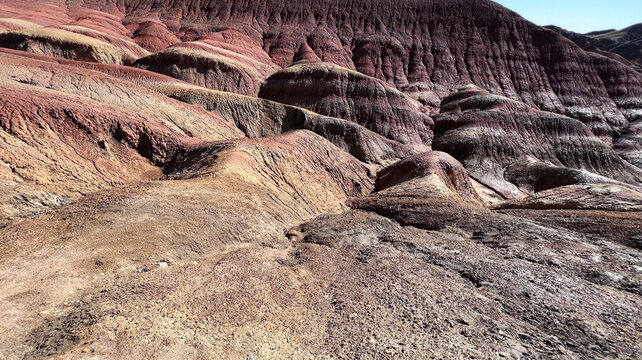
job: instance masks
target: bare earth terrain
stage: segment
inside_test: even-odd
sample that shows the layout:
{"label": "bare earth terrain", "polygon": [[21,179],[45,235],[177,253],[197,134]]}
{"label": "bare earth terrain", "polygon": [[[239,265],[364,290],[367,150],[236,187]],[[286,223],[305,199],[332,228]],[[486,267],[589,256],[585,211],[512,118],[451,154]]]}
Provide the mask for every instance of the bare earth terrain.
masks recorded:
{"label": "bare earth terrain", "polygon": [[637,27],[583,35],[542,28],[491,1],[440,0],[214,1],[192,0],[0,0],[0,359],[642,359],[642,88]]}

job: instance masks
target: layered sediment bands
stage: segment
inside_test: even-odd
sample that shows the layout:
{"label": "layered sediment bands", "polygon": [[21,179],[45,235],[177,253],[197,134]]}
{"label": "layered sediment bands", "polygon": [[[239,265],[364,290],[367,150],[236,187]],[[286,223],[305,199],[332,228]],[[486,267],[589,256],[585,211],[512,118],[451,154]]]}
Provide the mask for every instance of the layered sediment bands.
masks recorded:
{"label": "layered sediment bands", "polygon": [[168,76],[129,66],[71,60],[39,54],[15,50],[4,48],[0,48],[0,54],[12,55],[28,59],[38,60],[54,64],[66,65],[72,67],[96,71],[125,82],[129,82],[155,91],[160,87],[164,85],[173,85],[177,84],[189,86],[194,86]]}
{"label": "layered sediment bands", "polygon": [[615,184],[580,184],[576,185],[563,186],[541,192],[520,200],[508,201],[498,206],[498,208],[505,209],[561,209],[584,210],[627,211],[642,212],[642,194],[639,188],[635,189]]}
{"label": "layered sediment bands", "polygon": [[271,136],[280,134],[283,130],[285,124],[294,121],[290,120],[297,117],[301,111],[293,107],[274,102],[243,95],[213,90],[186,84],[161,84],[151,87],[157,91],[167,96],[183,102],[200,106],[207,110],[215,113],[234,124],[249,137],[254,138]]}
{"label": "layered sediment bands", "polygon": [[[122,50],[123,54],[123,58],[122,63],[131,64],[134,58],[135,59],[149,55],[151,53],[135,43],[128,37],[117,35],[112,35],[108,33],[83,26],[73,24],[69,25],[62,25],[56,28],[73,33],[82,35],[104,42]],[[105,63],[105,61],[94,61],[97,62],[101,62]]]}
{"label": "layered sediment bands", "polygon": [[637,24],[621,30],[612,30],[598,31],[586,34],[581,34],[566,30],[556,26],[548,26],[546,27],[568,38],[574,42],[584,50],[597,52],[608,57],[612,57],[629,64],[638,71],[642,71],[642,24]]}
{"label": "layered sediment bands", "polygon": [[130,31],[122,24],[122,13],[118,12],[111,14],[101,11],[82,9],[75,9],[73,8],[69,10],[69,16],[74,20],[60,24],[57,28],[87,36],[110,44],[122,50],[134,59],[149,55],[149,52],[137,44],[132,40]]}
{"label": "layered sediment bands", "polygon": [[223,119],[201,109],[170,99],[143,87],[76,66],[68,66],[0,52],[0,160],[3,164],[0,177],[1,187],[12,195],[3,217],[12,218],[36,214],[94,191],[159,177],[162,173],[162,168],[178,150],[196,141],[229,139],[243,137],[243,133]]}
{"label": "layered sediment bands", "polygon": [[287,125],[290,127],[297,128],[303,128],[314,132],[329,140],[340,148],[349,153],[358,159],[366,163],[385,166],[418,152],[414,148],[386,138],[357,124],[341,119],[319,115],[302,109],[301,116],[297,117],[295,122]]}
{"label": "layered sediment bands", "polygon": [[447,154],[439,152],[425,152],[407,158],[380,171],[375,182],[375,191],[368,196],[351,199],[349,204],[352,208],[373,212],[391,218],[405,225],[416,225],[428,230],[441,230],[451,224],[462,222],[470,225],[491,213],[480,205],[483,201],[476,191],[465,170],[459,162]]}
{"label": "layered sediment bands", "polygon": [[341,119],[320,115],[304,109],[267,100],[235,94],[216,91],[186,85],[174,84],[164,84],[157,87],[151,87],[168,96],[192,104],[196,104],[218,114],[223,118],[233,123],[249,137],[262,137],[276,135],[290,130],[303,129],[309,130],[327,139],[335,145],[362,161],[370,164],[387,165],[398,160],[415,153],[413,149],[398,142],[386,138],[357,124]]}
{"label": "layered sediment bands", "polygon": [[[319,59],[337,64],[386,81],[434,109],[436,96],[444,97],[460,83],[474,83],[495,93],[550,111],[576,118],[588,125],[596,135],[608,142],[617,137],[634,121],[642,106],[631,101],[642,96],[642,75],[619,61],[586,52],[560,35],[529,23],[514,13],[490,1],[447,0],[420,2],[413,0],[398,2],[379,0],[365,5],[356,1],[327,1],[294,7],[289,3],[272,0],[218,2],[164,0],[152,3],[129,0],[119,4],[108,0],[84,2],[86,6],[117,14],[133,33],[139,25],[145,28],[152,17],[161,14],[160,20],[170,31],[186,40],[198,39],[220,30],[241,34],[251,40],[252,52],[264,57],[265,51],[277,66],[288,66],[302,48],[309,48]],[[244,62],[243,70],[228,69],[234,76],[224,82],[240,87],[239,93],[251,93],[247,72],[256,69]],[[51,23],[52,19],[30,9],[41,23]],[[73,14],[59,7],[60,16],[66,23]],[[8,5],[3,11],[6,17],[19,17]],[[216,66],[225,67],[232,61],[227,58]],[[161,48],[173,41],[167,40],[156,48]]]}
{"label": "layered sediment bands", "polygon": [[377,179],[375,185],[375,191],[381,191],[402,184],[407,185],[412,182],[425,183],[425,186],[436,186],[467,202],[480,202],[480,198],[474,188],[470,180],[467,172],[459,162],[451,156],[442,152],[426,152],[411,156],[406,158],[380,171],[377,175]]}
{"label": "layered sediment bands", "polygon": [[5,19],[0,22],[6,24],[4,28],[9,31],[1,35],[2,40],[0,46],[39,53],[63,58],[106,63],[129,63],[138,58],[150,54],[131,39],[129,30],[122,24],[123,14],[119,12],[111,13],[79,7],[69,7],[58,4],[36,2],[18,5],[13,8],[5,6],[0,7],[0,17]]}
{"label": "layered sediment bands", "polygon": [[[29,27],[33,27],[33,25],[46,26],[59,25],[73,20],[69,15],[69,8],[61,1],[33,1],[17,3],[16,1],[3,0],[0,4],[0,13],[4,23],[17,23],[30,25]],[[19,29],[25,28],[25,26],[20,26]]]}
{"label": "layered sediment bands", "polygon": [[299,130],[270,138],[239,140],[192,147],[178,153],[165,170],[173,178],[177,179],[226,175],[232,179],[242,179],[257,186],[258,191],[286,204],[302,218],[325,212],[334,212],[340,210],[348,197],[359,197],[370,193],[373,187],[374,175],[370,169],[353,157],[338,148],[322,137],[306,130]]}
{"label": "layered sediment bands", "polygon": [[[538,106],[542,109],[578,118],[591,126],[598,136],[611,137],[626,125],[627,120],[611,97],[605,83],[612,79],[617,83],[625,76],[635,80],[628,90],[640,91],[642,74],[629,74],[630,67],[615,60],[608,60],[601,71],[609,76],[597,76],[598,70],[592,56],[560,35],[526,21],[515,13],[490,1],[441,0],[429,1],[404,0],[400,1],[378,0],[365,4],[360,1],[328,1],[299,4],[273,0],[214,2],[199,0],[184,1],[168,0],[153,2],[127,0],[123,2],[126,19],[146,18],[150,13],[168,14],[160,17],[163,22],[177,27],[176,32],[201,36],[221,28],[236,28],[260,42],[277,65],[288,67],[303,43],[307,42],[318,57],[384,80],[400,88],[416,83],[444,97],[458,84],[474,83],[495,93]],[[100,7],[111,4],[113,0],[90,1],[85,5]],[[317,39],[323,39],[323,45],[317,45]]]}
{"label": "layered sediment bands", "polygon": [[181,42],[179,38],[166,27],[168,26],[157,20],[147,20],[142,22],[129,25],[130,28],[135,28],[132,34],[132,38],[137,44],[151,52],[157,52],[163,50],[171,45]]}
{"label": "layered sediment bands", "polygon": [[312,63],[321,62],[321,60],[308,45],[307,42],[303,42],[300,46],[298,51],[294,56],[293,60],[293,64],[301,63],[305,62],[308,63]]}
{"label": "layered sediment bands", "polygon": [[[124,81],[133,83],[186,103],[197,105],[213,113],[219,122],[223,119],[234,125],[249,137],[263,137],[277,135],[283,132],[298,129],[307,129],[324,137],[343,150],[348,152],[363,162],[385,166],[417,152],[409,147],[395,141],[387,139],[359,125],[345,120],[324,116],[299,108],[262,99],[225,92],[216,91],[192,85],[167,76],[141,69],[109,64],[101,64],[75,61],[4,49],[0,49],[0,54],[12,55],[97,71]],[[176,105],[172,100],[167,104],[161,104],[160,109]],[[154,113],[158,110],[152,107],[145,110]],[[195,132],[199,137],[207,135]]]}
{"label": "layered sediment bands", "polygon": [[[92,40],[138,51],[133,42],[159,54],[174,50],[216,58],[221,84],[246,93],[251,88],[241,75],[253,70],[261,80],[278,70],[265,88],[303,107],[193,85],[199,63],[182,73],[187,81],[136,67],[74,60],[0,48],[0,358],[175,358],[288,359],[417,358],[550,359],[639,358],[642,351],[642,203],[640,171],[632,165],[640,155],[640,76],[618,60],[584,52],[575,45],[486,0],[342,0],[286,2],[281,0],[53,0],[49,2],[0,0],[0,30],[58,29],[87,33]],[[239,69],[220,70],[233,62]]]}
{"label": "layered sediment bands", "polygon": [[628,128],[624,130],[622,135],[617,138],[614,142],[613,148],[620,156],[632,164],[642,169],[642,114],[639,114],[637,120],[630,123]]}
{"label": "layered sediment bands", "polygon": [[402,93],[380,80],[329,63],[305,63],[294,65],[276,73],[268,78],[261,87],[259,97],[305,108],[320,114],[352,121],[388,138],[421,150],[428,150],[431,143],[433,123],[429,116],[421,112],[419,104]]}
{"label": "layered sediment bands", "polygon": [[642,179],[641,171],[622,159],[607,145],[594,135],[588,127],[577,120],[552,113],[535,110],[525,104],[491,94],[474,86],[467,86],[443,100],[441,114],[435,117],[435,138],[432,148],[451,154],[462,163],[474,178],[506,197],[519,197],[522,191],[528,193],[553,187],[581,182],[608,182],[607,178],[631,184],[639,184]]}
{"label": "layered sediment bands", "polygon": [[187,137],[193,137],[205,140],[217,140],[243,137],[243,133],[232,124],[201,108],[170,99],[155,91],[97,72],[75,66],[61,64],[17,55],[4,52],[0,52],[0,81],[11,83],[20,83],[84,99],[88,99],[127,110],[134,114],[141,114],[157,118],[156,122],[160,122],[173,131]]}
{"label": "layered sediment bands", "polygon": [[27,85],[2,83],[0,87],[2,110],[0,116],[3,144],[0,148],[0,158],[10,171],[8,180],[15,182],[24,182],[47,186],[51,190],[76,195],[119,184],[136,182],[145,178],[158,177],[162,171],[151,164],[158,164],[177,149],[180,135],[153,118],[138,114],[130,114],[122,109],[87,99],[61,94]]}
{"label": "layered sediment bands", "polygon": [[279,69],[259,45],[254,45],[252,39],[244,35],[231,30],[210,34],[196,41],[176,44],[160,52],[136,61],[135,66],[163,74],[197,85],[212,89],[254,96],[258,94],[260,83],[271,74]]}
{"label": "layered sediment bands", "polygon": [[81,34],[60,29],[48,28],[40,28],[28,30],[19,30],[0,34],[0,46],[10,48],[69,59],[105,63],[111,63],[118,64],[131,63],[135,59],[132,55],[106,42]]}

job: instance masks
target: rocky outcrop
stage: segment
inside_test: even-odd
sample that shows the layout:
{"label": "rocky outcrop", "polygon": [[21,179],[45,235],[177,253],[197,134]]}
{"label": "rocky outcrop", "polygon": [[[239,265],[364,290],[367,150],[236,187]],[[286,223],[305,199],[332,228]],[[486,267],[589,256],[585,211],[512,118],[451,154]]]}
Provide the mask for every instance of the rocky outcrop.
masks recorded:
{"label": "rocky outcrop", "polygon": [[603,55],[614,58],[635,68],[637,71],[642,72],[642,24],[637,24],[621,30],[610,29],[612,30],[597,31],[585,34],[580,34],[555,26],[548,26],[546,27],[560,34],[574,42],[584,50],[597,52]]}
{"label": "rocky outcrop", "polygon": [[419,150],[428,150],[431,142],[433,124],[431,118],[421,112],[419,104],[382,81],[335,65],[324,63],[308,63],[291,66],[269,77],[261,87],[259,97],[305,108],[320,114],[352,121],[388,138]]}
{"label": "rocky outcrop", "polygon": [[377,175],[377,179],[375,185],[375,191],[380,191],[397,186],[404,188],[411,186],[433,188],[441,192],[449,194],[466,202],[475,203],[479,203],[480,199],[471,182],[467,172],[460,163],[448,154],[440,152],[426,152],[408,157],[380,171]]}
{"label": "rocky outcrop", "polygon": [[[18,217],[22,208],[25,216],[39,213],[49,206],[53,207],[98,190],[160,177],[164,166],[178,149],[196,141],[229,139],[243,137],[243,132],[216,115],[165,97],[151,90],[89,70],[0,52],[0,139],[0,160],[3,164],[0,177],[0,183],[4,190],[12,194],[11,209],[6,211],[12,218]],[[36,211],[31,199],[43,199]]]}
{"label": "rocky outcrop", "polygon": [[243,178],[257,186],[268,196],[276,196],[279,202],[292,204],[290,209],[302,218],[316,214],[340,210],[346,199],[351,196],[362,196],[372,191],[374,174],[364,165],[323,138],[309,131],[298,130],[280,136],[258,139],[238,140],[231,142],[221,142],[211,145],[200,145],[178,152],[165,170],[173,179],[215,176],[222,173],[233,178]]}
{"label": "rocky outcrop", "polygon": [[81,34],[59,29],[47,28],[38,28],[40,29],[22,30],[13,31],[0,34],[0,46],[20,50],[32,52],[69,59],[105,63],[124,64],[133,62],[135,58],[126,52],[106,42]]}
{"label": "rocky outcrop", "polygon": [[278,69],[258,45],[254,45],[251,39],[244,35],[230,30],[211,34],[196,41],[176,44],[160,52],[136,61],[135,66],[163,74],[197,85],[212,89],[254,96],[258,94],[260,83],[268,76]]}
{"label": "rocky outcrop", "polygon": [[132,39],[140,46],[152,52],[159,52],[172,45],[181,42],[179,38],[166,27],[168,26],[157,20],[146,20],[139,23],[134,23],[128,27],[133,28]]}
{"label": "rocky outcrop", "polygon": [[587,182],[609,182],[618,181],[638,185],[642,179],[642,173],[639,169],[624,161],[607,145],[593,134],[588,127],[575,119],[537,110],[525,104],[489,93],[475,86],[467,86],[442,101],[442,113],[435,117],[435,138],[432,148],[451,154],[462,163],[475,179],[506,197],[521,197],[520,193],[531,193],[558,186]]}
{"label": "rocky outcrop", "polygon": [[171,86],[164,84],[155,89],[170,97],[192,104],[196,104],[218,114],[223,118],[233,123],[249,137],[260,137],[271,136],[297,129],[305,129],[316,133],[327,139],[335,145],[366,163],[386,166],[416,152],[410,148],[400,143],[386,138],[357,124],[344,120],[321,115],[296,107],[261,99],[188,86],[178,84]]}
{"label": "rocky outcrop", "polygon": [[642,193],[632,188],[614,184],[576,184],[578,185],[563,186],[538,193],[521,200],[505,202],[498,207],[504,209],[569,209],[619,211],[642,211]]}
{"label": "rocky outcrop", "polygon": [[[611,319],[608,305],[600,303],[608,298],[598,291],[592,295],[587,295],[604,286],[626,298],[630,296],[627,280],[607,276],[612,270],[621,275],[626,267],[609,263],[622,261],[608,255],[606,248],[595,249],[592,241],[571,232],[557,233],[537,223],[526,221],[511,226],[509,231],[499,234],[494,224],[486,227],[480,223],[474,231],[459,230],[453,222],[448,235],[404,227],[384,217],[358,211],[354,211],[340,216],[323,216],[300,226],[302,242],[296,249],[301,251],[305,266],[338,270],[333,273],[330,289],[340,303],[333,306],[340,315],[332,323],[330,336],[353,339],[340,346],[330,342],[328,353],[347,356],[366,351],[386,357],[393,353],[404,359],[418,344],[427,344],[420,357],[430,358],[456,353],[469,358],[476,351],[483,352],[482,358],[522,356],[515,348],[528,345],[537,350],[525,350],[532,356],[600,356],[601,351],[622,354],[628,350],[612,343],[606,351],[588,347],[572,347],[573,341],[582,342],[589,338],[602,342],[602,333],[595,329],[608,329]],[[394,345],[395,334],[411,328],[418,322],[425,324],[425,332],[414,332],[413,342]],[[400,307],[412,314],[407,321],[388,313],[391,307]],[[616,303],[613,313],[624,314],[632,303],[624,301]],[[565,324],[575,318],[580,335],[570,335]],[[376,335],[373,341],[360,341],[363,329]],[[433,321],[419,320],[436,317],[446,319],[443,325],[435,325]],[[570,295],[573,290],[579,291],[588,302],[579,301],[578,297]],[[445,342],[458,345],[457,351],[442,348]],[[553,259],[559,267],[545,265],[544,258]],[[505,333],[504,340],[483,339]],[[350,290],[355,281],[363,285],[358,291]],[[416,310],[403,306],[408,302],[413,303]],[[596,316],[593,311],[600,307],[604,312]],[[629,252],[633,250],[619,247],[617,251]],[[578,285],[571,290],[566,286],[571,283]],[[622,339],[624,344],[629,337],[625,335]],[[527,334],[517,329],[529,329]]]}
{"label": "rocky outcrop", "polygon": [[466,171],[459,162],[447,154],[440,152],[425,152],[407,158],[378,172],[375,184],[375,191],[369,195],[361,198],[354,198],[348,203],[352,208],[372,212],[393,219],[403,225],[410,225],[432,230],[442,230],[452,224],[470,224],[475,223],[490,215],[489,211],[479,206],[484,202],[477,192]]}
{"label": "rocky outcrop", "polygon": [[6,174],[0,174],[0,187],[2,191],[0,194],[0,229],[14,221],[32,217],[49,212],[71,202],[75,198],[66,194],[49,189],[47,186],[40,186],[33,183],[11,181]]}

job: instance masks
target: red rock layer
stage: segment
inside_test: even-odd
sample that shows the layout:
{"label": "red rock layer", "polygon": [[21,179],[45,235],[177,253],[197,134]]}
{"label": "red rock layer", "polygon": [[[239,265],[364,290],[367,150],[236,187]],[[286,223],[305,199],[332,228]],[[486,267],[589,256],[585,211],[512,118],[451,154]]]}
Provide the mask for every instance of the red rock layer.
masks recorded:
{"label": "red rock layer", "polygon": [[324,115],[345,119],[359,124],[390,139],[421,150],[428,150],[431,142],[433,122],[428,116],[421,112],[419,104],[402,93],[382,81],[336,65],[325,63],[301,63],[280,71],[269,77],[262,86],[259,97],[279,102],[302,107]]}
{"label": "red rock layer", "polygon": [[[620,103],[614,99],[614,92],[623,91],[619,98],[639,98],[642,94],[642,75],[616,60],[603,58],[597,59],[561,36],[526,21],[514,13],[490,1],[444,0],[427,1],[407,0],[396,1],[380,0],[367,2],[348,0],[296,3],[274,0],[213,2],[202,0],[170,0],[154,1],[125,0],[121,3],[129,19],[142,18],[152,14],[161,14],[161,21],[178,27],[177,32],[199,36],[220,28],[235,28],[260,42],[276,64],[283,66],[289,65],[303,42],[307,42],[318,57],[384,80],[401,88],[408,86],[421,87],[428,98],[433,90],[444,96],[457,84],[474,83],[495,93],[538,106],[542,109],[578,118],[591,126],[598,136],[614,137],[631,119],[619,109]],[[85,4],[102,8],[114,0],[87,0]]]}
{"label": "red rock layer", "polygon": [[258,94],[260,83],[268,76],[278,69],[265,52],[248,37],[233,30],[227,30],[208,35],[195,41],[176,44],[162,51],[136,61],[135,66],[163,74],[197,85],[212,89],[254,96]]}
{"label": "red rock layer", "polygon": [[589,128],[578,120],[533,109],[525,104],[491,94],[474,86],[467,86],[442,101],[442,114],[435,116],[435,132],[434,149],[447,152],[462,162],[474,178],[506,197],[520,196],[517,188],[525,192],[541,191],[548,188],[580,182],[611,182],[608,178],[632,184],[639,184],[642,180],[642,171],[623,160],[606,144],[593,134]]}
{"label": "red rock layer", "polygon": [[377,175],[377,179],[375,185],[375,191],[381,191],[402,184],[406,186],[410,183],[415,182],[421,182],[423,186],[429,187],[430,186],[440,187],[463,201],[475,203],[481,201],[469,178],[468,173],[458,161],[448,154],[441,152],[426,152],[410,156],[382,170]]}
{"label": "red rock layer", "polygon": [[381,165],[387,165],[417,152],[413,149],[398,142],[386,138],[355,123],[345,120],[321,115],[299,108],[262,99],[199,88],[182,86],[177,86],[160,86],[159,91],[168,96],[192,104],[197,104],[208,110],[216,113],[233,123],[249,137],[266,137],[297,129],[304,129],[309,130],[327,139],[332,143],[365,163]]}
{"label": "red rock layer", "polygon": [[76,66],[71,66],[0,52],[0,121],[1,127],[0,160],[5,165],[2,169],[3,186],[9,184],[23,184],[41,185],[54,192],[72,197],[120,184],[136,182],[147,178],[160,176],[162,168],[179,148],[195,141],[228,139],[243,137],[243,133],[221,118],[200,108],[184,104],[137,85]]}
{"label": "red rock layer", "polygon": [[[213,2],[201,0],[180,1],[176,0],[149,1],[129,0],[84,0],[84,6],[114,14],[133,32],[140,27],[142,33],[150,35],[150,48],[160,49],[174,41],[164,28],[148,22],[159,18],[168,31],[185,40],[197,39],[222,29],[233,30],[252,39],[252,46],[258,44],[257,54],[265,51],[276,65],[286,66],[293,62],[301,48],[309,46],[308,58],[317,58],[382,79],[409,93],[426,104],[435,105],[435,96],[446,96],[457,84],[474,83],[490,91],[550,111],[576,118],[588,125],[596,135],[609,142],[627,130],[637,117],[642,106],[636,99],[642,98],[642,74],[616,60],[586,52],[558,34],[531,24],[512,12],[490,1],[439,0],[431,1],[404,0],[400,1],[379,0],[367,3],[351,0],[338,0],[319,2],[305,2],[302,6],[275,0]],[[57,16],[68,19],[79,4],[73,4],[69,13],[59,6],[54,16],[28,7],[38,22],[52,24]],[[225,83],[237,83],[241,93],[251,93],[251,86],[242,71],[226,69],[235,75]],[[17,17],[19,12],[5,5],[7,17]]]}
{"label": "red rock layer", "polygon": [[110,8],[111,12],[100,11],[77,6],[68,6],[53,2],[42,3],[38,2],[29,4],[0,5],[0,29],[11,30],[0,37],[0,46],[72,59],[108,63],[129,63],[138,58],[149,54],[146,50],[135,43],[131,38],[130,32],[123,24],[123,14],[115,8]]}
{"label": "red rock layer", "polygon": [[140,46],[152,52],[158,52],[172,45],[180,42],[180,39],[168,29],[166,25],[157,20],[146,20],[140,23],[134,23],[128,26],[128,27],[133,29],[132,39]]}

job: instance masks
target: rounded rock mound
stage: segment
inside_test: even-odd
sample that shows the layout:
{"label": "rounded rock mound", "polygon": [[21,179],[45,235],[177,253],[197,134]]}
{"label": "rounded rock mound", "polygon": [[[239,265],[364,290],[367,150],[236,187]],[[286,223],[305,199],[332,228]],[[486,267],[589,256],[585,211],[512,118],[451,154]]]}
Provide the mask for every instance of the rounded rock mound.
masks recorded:
{"label": "rounded rock mound", "polygon": [[381,80],[330,63],[310,63],[306,62],[293,65],[270,76],[263,84],[259,93],[259,97],[274,101],[305,108],[323,115],[344,119],[357,123],[387,138],[424,151],[429,150],[432,139],[433,120],[421,111],[420,104]]}
{"label": "rounded rock mound", "polygon": [[435,136],[433,148],[450,154],[462,163],[473,178],[507,198],[513,198],[559,186],[581,183],[595,183],[618,182],[638,184],[642,181],[642,172],[618,156],[615,151],[594,134],[588,126],[575,119],[553,113],[541,111],[523,103],[490,93],[473,85],[468,85],[442,100],[440,115],[435,116]]}
{"label": "rounded rock mound", "polygon": [[258,94],[261,82],[267,77],[279,69],[259,45],[254,43],[249,37],[232,30],[226,30],[220,32],[209,34],[195,41],[180,43],[171,46],[159,52],[138,60],[133,64],[137,67],[170,76],[183,81],[211,89],[253,96]]}

